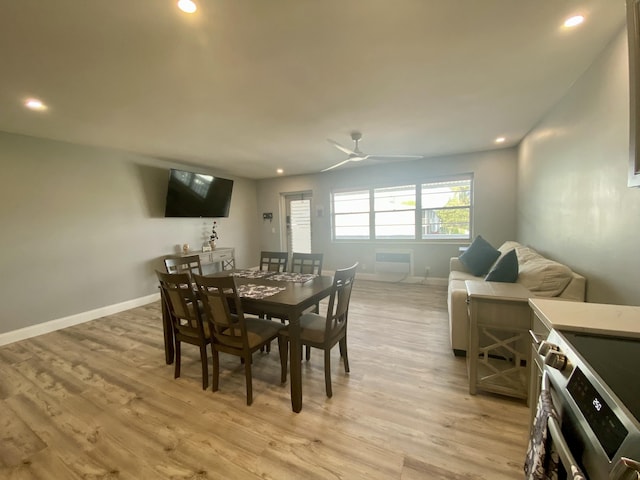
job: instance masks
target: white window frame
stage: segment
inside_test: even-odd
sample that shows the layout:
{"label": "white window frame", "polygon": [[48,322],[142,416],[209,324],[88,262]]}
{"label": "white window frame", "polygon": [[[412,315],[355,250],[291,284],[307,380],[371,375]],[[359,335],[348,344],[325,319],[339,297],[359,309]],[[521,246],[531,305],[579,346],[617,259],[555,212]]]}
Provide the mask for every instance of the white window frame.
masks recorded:
{"label": "white window frame", "polygon": [[[400,182],[392,184],[362,188],[339,189],[331,192],[332,240],[338,242],[397,242],[401,241],[424,242],[462,240],[470,240],[472,236],[473,214],[473,174],[466,174],[439,178],[432,178],[416,183]],[[468,204],[449,205],[435,202],[423,206],[423,188],[428,188],[445,187],[456,184],[469,187],[467,192]],[[423,221],[429,215],[433,218],[440,211],[457,211],[468,211],[468,223],[464,222],[457,233],[450,225],[445,233],[429,233]],[[392,215],[405,216],[398,223],[404,233],[397,235],[390,234],[388,228],[382,228],[385,225],[376,225],[376,219],[384,218],[389,222]],[[378,210],[376,210],[376,191],[379,199],[382,193],[392,193],[394,189],[400,191],[415,190],[414,205],[410,205],[410,199],[405,194],[404,199],[394,199],[392,194],[386,201],[378,202]],[[350,211],[346,202],[336,206],[336,200],[358,194],[361,198],[357,210]],[[349,216],[360,219],[359,234],[352,234],[358,229],[357,225],[352,227],[345,224]],[[414,220],[412,226],[406,217],[407,212],[412,212]],[[406,233],[410,224],[413,231],[413,235]],[[364,221],[364,215],[368,215],[368,222]],[[350,230],[348,236],[342,233]],[[461,201],[459,196],[456,201]],[[392,223],[387,223],[389,228]],[[368,191],[368,202],[366,197]],[[368,208],[364,207],[368,203]]]}
{"label": "white window frame", "polygon": [[[421,226],[420,239],[425,240],[443,239],[460,240],[471,240],[472,210],[472,189],[473,185],[472,178],[465,178],[445,179],[438,181],[423,182],[420,187],[421,218],[420,222]],[[449,222],[444,221],[447,216],[455,216],[456,212],[460,212],[463,218],[451,218]],[[428,217],[434,218],[435,222],[429,224],[423,220]],[[459,188],[458,195],[452,195],[453,188]],[[442,230],[437,233],[429,233],[430,229]],[[427,195],[431,196],[430,201],[424,201]],[[463,220],[466,213],[466,221]],[[424,192],[430,190],[428,194]]]}

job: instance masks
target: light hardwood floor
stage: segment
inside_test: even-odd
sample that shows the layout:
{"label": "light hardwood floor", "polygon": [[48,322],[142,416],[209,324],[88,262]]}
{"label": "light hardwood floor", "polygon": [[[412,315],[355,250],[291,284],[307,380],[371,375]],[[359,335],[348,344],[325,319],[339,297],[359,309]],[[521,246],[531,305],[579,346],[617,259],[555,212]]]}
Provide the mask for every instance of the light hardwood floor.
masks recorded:
{"label": "light hardwood floor", "polygon": [[469,395],[464,359],[454,357],[449,346],[445,287],[356,281],[350,309],[348,343],[351,374],[345,375],[336,347],[332,355],[333,399],[325,397],[322,352],[313,350],[310,362],[303,365],[303,411],[297,415],[291,411],[288,383],[281,386],[276,344],[271,353],[257,353],[254,358],[254,405],[246,406],[243,368],[236,357],[222,355],[220,391],[202,390],[198,348],[183,345],[182,378],[173,380],[173,367],[164,363],[159,302],[0,348],[0,479],[347,479],[523,479],[522,467],[528,435],[528,410],[523,402],[486,394]]}

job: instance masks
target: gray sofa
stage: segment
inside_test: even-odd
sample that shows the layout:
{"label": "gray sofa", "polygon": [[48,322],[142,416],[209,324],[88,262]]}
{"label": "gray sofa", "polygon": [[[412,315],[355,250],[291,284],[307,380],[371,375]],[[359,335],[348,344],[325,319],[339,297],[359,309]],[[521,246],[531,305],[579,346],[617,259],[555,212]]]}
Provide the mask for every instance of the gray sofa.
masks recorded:
{"label": "gray sofa", "polygon": [[[518,276],[517,281],[530,290],[535,296],[552,297],[559,297],[567,300],[584,301],[586,292],[586,279],[563,264],[547,259],[531,248],[512,241],[507,241],[499,249],[501,256],[515,248],[518,259]],[[469,322],[466,299],[467,298],[465,280],[484,280],[483,276],[475,276],[471,274],[458,257],[451,257],[450,262],[450,271],[448,281],[448,307],[451,347],[456,355],[465,355],[468,346]]]}

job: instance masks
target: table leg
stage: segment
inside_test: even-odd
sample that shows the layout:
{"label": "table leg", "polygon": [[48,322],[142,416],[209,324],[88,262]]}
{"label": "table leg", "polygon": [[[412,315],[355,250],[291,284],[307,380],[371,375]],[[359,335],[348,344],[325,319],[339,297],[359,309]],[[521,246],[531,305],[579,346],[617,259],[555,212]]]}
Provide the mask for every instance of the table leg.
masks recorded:
{"label": "table leg", "polygon": [[477,321],[477,306],[474,300],[469,307],[469,343],[467,353],[468,372],[469,380],[469,392],[472,396],[476,394],[477,386],[478,358],[479,352],[479,335]]}
{"label": "table leg", "polygon": [[292,410],[298,414],[302,408],[302,392],[301,369],[301,354],[300,331],[299,316],[295,318],[289,317],[289,336],[290,346],[289,351],[290,357],[289,361],[290,369],[291,396]]}
{"label": "table leg", "polygon": [[161,307],[163,328],[164,338],[165,358],[166,364],[170,365],[173,363],[175,355],[174,348],[173,329],[170,317],[165,300],[161,289]]}

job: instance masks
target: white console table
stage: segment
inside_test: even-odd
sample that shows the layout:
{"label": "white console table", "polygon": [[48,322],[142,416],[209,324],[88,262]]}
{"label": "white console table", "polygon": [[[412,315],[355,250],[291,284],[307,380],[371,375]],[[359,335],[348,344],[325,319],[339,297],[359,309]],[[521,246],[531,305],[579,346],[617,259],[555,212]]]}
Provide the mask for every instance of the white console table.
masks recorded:
{"label": "white console table", "polygon": [[226,270],[235,268],[235,248],[218,247],[213,250],[208,252],[194,251],[179,254],[180,256],[197,255],[199,256],[203,271],[203,274],[212,273],[216,271]]}

